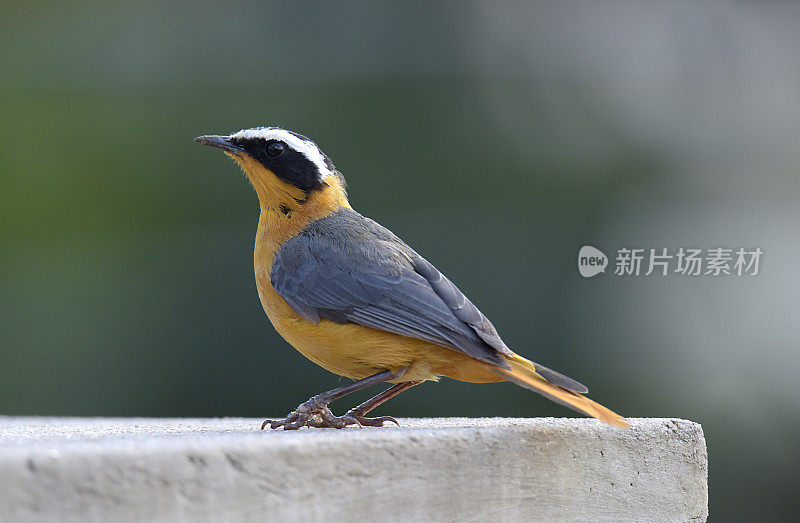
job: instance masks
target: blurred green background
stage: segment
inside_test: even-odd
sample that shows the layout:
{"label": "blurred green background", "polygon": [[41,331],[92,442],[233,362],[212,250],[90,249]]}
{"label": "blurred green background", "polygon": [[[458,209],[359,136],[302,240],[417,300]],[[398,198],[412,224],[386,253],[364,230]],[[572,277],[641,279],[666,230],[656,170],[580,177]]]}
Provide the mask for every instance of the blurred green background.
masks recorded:
{"label": "blurred green background", "polygon": [[[318,142],[348,179],[353,207],[389,227],[450,276],[493,321],[513,349],[590,385],[592,397],[631,417],[683,417],[702,422],[710,450],[710,512],[717,521],[794,519],[800,482],[800,323],[798,319],[800,79],[800,11],[797,4],[574,2],[267,3],[261,2],[28,2],[0,6],[0,413],[10,415],[153,416],[277,416],[342,381],[301,357],[274,332],[261,309],[254,286],[251,255],[258,211],[256,197],[232,161],[191,141],[196,135],[274,124],[301,132]],[[764,252],[758,277],[613,276],[579,277],[576,252],[589,243],[612,257],[618,248],[760,247]],[[563,416],[571,413],[511,384],[473,385],[446,381],[410,390],[378,411],[399,416]],[[333,405],[340,412],[368,393]]]}

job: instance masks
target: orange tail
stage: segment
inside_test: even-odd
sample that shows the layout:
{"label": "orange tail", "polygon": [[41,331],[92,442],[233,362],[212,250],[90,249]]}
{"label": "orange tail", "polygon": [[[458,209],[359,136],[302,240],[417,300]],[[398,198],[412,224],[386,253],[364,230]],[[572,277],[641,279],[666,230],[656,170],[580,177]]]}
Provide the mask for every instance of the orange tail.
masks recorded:
{"label": "orange tail", "polygon": [[[581,413],[598,419],[603,422],[620,427],[629,428],[629,423],[623,417],[577,392],[552,383],[537,372],[537,365],[521,356],[515,355],[515,357],[506,359],[512,367],[511,371],[491,366],[491,370],[508,380],[516,384],[534,391],[555,402]],[[574,381],[550,370],[539,366],[543,374],[554,376],[567,383],[573,383],[585,393],[585,387]]]}

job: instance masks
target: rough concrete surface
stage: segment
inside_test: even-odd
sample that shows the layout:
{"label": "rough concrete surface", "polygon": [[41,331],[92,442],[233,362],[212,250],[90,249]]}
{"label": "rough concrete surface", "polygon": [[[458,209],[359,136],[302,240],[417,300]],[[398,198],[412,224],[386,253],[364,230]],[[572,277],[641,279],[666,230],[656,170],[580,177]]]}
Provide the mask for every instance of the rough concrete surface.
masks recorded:
{"label": "rough concrete surface", "polygon": [[368,520],[391,521],[556,521],[704,521],[707,516],[707,452],[701,425],[680,419],[633,419],[630,430],[608,427],[592,419],[546,418],[522,419],[488,418],[401,419],[401,428],[304,429],[291,432],[258,430],[260,419],[199,419],[0,418],[0,521],[279,521]]}

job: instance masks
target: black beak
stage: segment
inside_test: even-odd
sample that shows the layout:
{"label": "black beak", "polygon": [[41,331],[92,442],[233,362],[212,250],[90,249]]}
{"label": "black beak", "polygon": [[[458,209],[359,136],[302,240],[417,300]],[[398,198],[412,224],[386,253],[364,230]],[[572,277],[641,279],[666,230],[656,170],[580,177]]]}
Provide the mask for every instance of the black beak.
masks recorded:
{"label": "black beak", "polygon": [[221,149],[236,154],[241,154],[245,152],[242,148],[232,143],[229,136],[213,135],[204,135],[193,139],[198,143]]}

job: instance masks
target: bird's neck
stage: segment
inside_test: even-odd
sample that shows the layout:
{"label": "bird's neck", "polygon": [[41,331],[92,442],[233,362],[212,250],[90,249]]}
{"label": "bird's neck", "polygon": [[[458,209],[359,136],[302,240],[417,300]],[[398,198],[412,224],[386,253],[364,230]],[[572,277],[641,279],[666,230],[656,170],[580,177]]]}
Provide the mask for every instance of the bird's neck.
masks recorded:
{"label": "bird's neck", "polygon": [[329,180],[328,185],[323,189],[311,192],[305,199],[283,193],[277,198],[264,199],[259,196],[261,210],[255,244],[254,259],[257,273],[264,270],[268,272],[271,268],[275,254],[284,242],[300,233],[306,226],[314,221],[332,214],[342,207],[350,208],[344,189],[337,180]]}
{"label": "bird's neck", "polygon": [[261,210],[256,241],[256,257],[267,257],[271,260],[273,253],[288,239],[296,235],[311,222],[334,213],[341,207],[350,207],[344,186],[339,178],[330,177],[325,180],[322,188],[306,192],[280,179],[261,164],[248,155],[227,154],[239,164],[250,181],[257,194]]}

